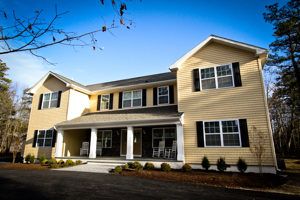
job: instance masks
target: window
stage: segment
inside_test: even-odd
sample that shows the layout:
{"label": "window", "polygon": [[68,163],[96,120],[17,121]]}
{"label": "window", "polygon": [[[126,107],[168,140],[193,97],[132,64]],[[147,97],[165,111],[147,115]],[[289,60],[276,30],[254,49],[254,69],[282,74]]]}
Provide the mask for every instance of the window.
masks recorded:
{"label": "window", "polygon": [[123,96],[122,100],[123,104],[123,108],[132,107],[137,107],[142,105],[142,90],[137,90],[135,91],[123,92]]}
{"label": "window", "polygon": [[226,120],[222,121],[210,121],[204,122],[203,127],[204,125],[205,141],[205,146],[218,147],[239,147],[241,146],[239,124],[238,120]]}
{"label": "window", "polygon": [[40,130],[38,131],[37,140],[37,145],[35,146],[40,147],[52,147],[53,131],[55,131],[51,129],[49,130]]}
{"label": "window", "polygon": [[152,131],[153,135],[152,140],[152,147],[158,147],[159,145],[159,141],[165,141],[165,147],[171,148],[174,140],[176,140],[176,135],[175,128],[171,127],[169,128],[153,128]]}
{"label": "window", "polygon": [[167,86],[162,86],[164,87],[159,87],[158,90],[158,104],[169,104],[169,87]]}
{"label": "window", "polygon": [[98,130],[97,137],[97,142],[101,142],[102,144],[102,148],[111,148],[112,146],[112,131],[110,130]]}
{"label": "window", "polygon": [[232,65],[230,64],[226,64],[228,65],[224,65],[206,68],[200,70],[201,78],[201,86],[202,90],[212,89],[219,88],[231,87],[235,86],[233,84]]}
{"label": "window", "polygon": [[44,109],[51,108],[55,108],[57,107],[58,99],[58,92],[52,92],[54,93],[49,93],[43,94],[43,98],[42,107]]}
{"label": "window", "polygon": [[101,95],[101,110],[109,109],[109,107],[110,95]]}

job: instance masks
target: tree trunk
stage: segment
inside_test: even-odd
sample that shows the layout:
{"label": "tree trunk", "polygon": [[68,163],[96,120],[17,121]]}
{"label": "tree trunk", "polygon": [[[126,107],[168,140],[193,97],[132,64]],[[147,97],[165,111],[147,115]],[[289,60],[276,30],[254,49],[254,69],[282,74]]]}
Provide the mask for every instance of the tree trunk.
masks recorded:
{"label": "tree trunk", "polygon": [[15,164],[15,160],[17,155],[17,152],[14,151],[13,153],[13,157],[12,164]]}

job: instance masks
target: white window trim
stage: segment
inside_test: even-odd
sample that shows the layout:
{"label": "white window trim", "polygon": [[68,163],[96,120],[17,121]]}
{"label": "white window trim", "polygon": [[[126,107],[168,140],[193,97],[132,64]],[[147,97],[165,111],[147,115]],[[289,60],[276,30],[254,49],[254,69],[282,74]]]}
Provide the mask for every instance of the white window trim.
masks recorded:
{"label": "white window trim", "polygon": [[[54,129],[49,129],[45,130],[41,129],[42,130],[38,130],[37,135],[36,143],[36,147],[41,148],[48,148],[48,147],[52,148],[53,140]],[[51,144],[50,146],[45,146],[45,141],[46,139],[50,139],[51,138],[46,138],[46,132],[48,131],[50,130],[52,131]],[[45,137],[43,139],[43,146],[39,146],[38,144],[39,136],[39,132],[41,131],[45,131]],[[42,139],[41,137],[40,139]]]}
{"label": "white window trim", "polygon": [[[46,109],[55,108],[57,107],[49,107],[51,106],[51,102],[52,94],[54,93],[58,93],[59,95],[59,91],[56,91],[48,93],[43,93],[42,104],[41,109]],[[44,106],[44,98],[46,94],[50,94],[49,101],[49,106],[46,108],[42,107]],[[58,98],[57,96],[57,100],[58,102]]]}
{"label": "white window trim", "polygon": [[[232,63],[227,63],[229,64],[223,64],[219,65],[211,66],[200,68],[199,69],[199,76],[200,84],[200,88],[201,92],[203,90],[205,90],[203,91],[208,90],[221,89],[226,88],[230,88],[235,87],[234,78]],[[218,77],[217,74],[217,70],[216,68],[220,66],[222,66],[223,65],[229,65],[231,69],[232,77],[232,81],[233,85],[232,86],[224,87],[219,87],[218,80],[219,79],[217,78],[229,76],[229,75],[224,76],[220,76]],[[214,78],[215,80],[216,88],[207,89],[203,89],[202,87],[202,80],[201,73],[201,69],[212,68],[212,67],[214,68],[214,72],[215,74]],[[212,78],[206,78],[209,79],[214,79]],[[204,78],[203,80],[205,80]]]}
{"label": "white window trim", "polygon": [[[101,94],[100,108],[100,110],[105,110],[109,110],[110,105],[110,94],[103,94],[102,96]],[[106,109],[107,108],[102,108],[102,100],[103,96],[107,96],[108,95],[109,96],[108,99],[108,108]]]}
{"label": "white window trim", "polygon": [[[99,139],[98,137],[98,133],[101,132],[102,132],[102,138],[100,140],[102,144],[102,148],[112,148],[112,139],[113,141],[112,134],[112,130],[98,130],[97,133],[97,143]],[[104,142],[103,144],[104,135],[104,131],[109,131],[110,133],[111,140],[110,147],[105,147],[103,146]]]}
{"label": "white window trim", "polygon": [[[163,129],[163,132],[162,141],[165,141],[166,137],[165,136],[165,129],[170,128],[174,129],[175,136],[174,139],[177,140],[177,135],[176,131],[177,131],[175,127],[161,127],[159,128],[152,128],[152,148],[156,148],[158,147],[154,147],[154,141],[153,143],[154,137],[154,130],[157,129]],[[172,138],[170,137],[169,137],[167,138]]]}
{"label": "white window trim", "polygon": [[[203,130],[204,138],[203,136],[204,140],[204,147],[209,147],[209,148],[211,147],[215,148],[216,147],[242,147],[241,134],[240,128],[239,119],[225,119],[223,120],[213,120],[203,121]],[[237,121],[238,127],[239,141],[240,145],[238,146],[224,146],[223,135],[224,134],[237,134],[237,132],[229,133],[223,133],[222,126],[222,121],[233,121],[233,120]],[[218,135],[216,134],[220,135],[221,145],[222,146],[207,146],[206,143],[206,134],[209,135]],[[220,133],[205,133],[205,122],[219,122]]]}
{"label": "white window trim", "polygon": [[[157,89],[157,104],[159,105],[170,104],[169,99],[170,101],[169,92],[169,86],[163,86],[159,87]],[[168,91],[168,95],[167,93],[168,98],[168,102],[166,103],[159,103],[159,97],[162,96],[167,96],[165,95],[159,95],[159,88],[163,88],[163,87],[167,87]]]}
{"label": "white window trim", "polygon": [[[143,98],[142,90],[133,90],[131,91],[126,91],[122,93],[122,108],[128,108],[137,107],[141,107],[142,106]],[[141,99],[140,97],[141,101],[141,105],[139,106],[133,106],[133,100],[134,100],[138,99],[140,98],[136,98],[134,99],[133,96],[133,92],[136,91],[140,91],[141,93]],[[131,102],[131,106],[129,107],[124,107],[124,93],[126,92],[130,92],[131,94],[131,100],[130,98]]]}

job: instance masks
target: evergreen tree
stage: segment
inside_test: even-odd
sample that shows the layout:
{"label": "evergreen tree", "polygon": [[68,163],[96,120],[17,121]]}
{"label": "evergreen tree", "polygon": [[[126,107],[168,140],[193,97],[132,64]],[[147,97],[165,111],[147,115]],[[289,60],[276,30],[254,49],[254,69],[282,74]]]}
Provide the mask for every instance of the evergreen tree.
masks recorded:
{"label": "evergreen tree", "polygon": [[0,93],[7,91],[9,89],[9,85],[11,82],[11,80],[4,76],[7,76],[6,72],[9,68],[7,67],[5,63],[4,64],[0,58]]}

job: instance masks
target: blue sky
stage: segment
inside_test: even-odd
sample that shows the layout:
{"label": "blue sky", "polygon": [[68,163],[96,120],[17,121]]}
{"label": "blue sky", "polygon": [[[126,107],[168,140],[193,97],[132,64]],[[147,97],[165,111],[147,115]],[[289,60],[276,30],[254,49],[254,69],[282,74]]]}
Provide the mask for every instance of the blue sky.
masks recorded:
{"label": "blue sky", "polygon": [[[237,0],[216,0],[204,1],[200,0],[180,1],[172,0],[168,1],[154,0],[132,0],[127,3],[127,17],[133,20],[136,25],[131,29],[122,28],[113,30],[113,35],[107,32],[96,35],[100,46],[105,48],[101,51],[93,51],[91,47],[79,48],[66,47],[59,45],[43,49],[36,52],[57,64],[53,66],[27,53],[20,53],[5,55],[0,57],[10,67],[9,76],[14,82],[18,82],[19,86],[23,88],[32,86],[36,82],[49,70],[59,73],[83,84],[90,84],[158,73],[167,72],[170,65],[203,40],[212,34],[251,44],[266,48],[274,40],[272,26],[264,21],[262,14],[265,10],[265,5],[269,5],[277,2],[281,5],[288,1],[262,0],[253,0],[249,1]],[[14,9],[18,16],[25,16],[43,8],[45,17],[54,15],[54,5],[57,4],[59,11],[68,11],[70,12],[58,21],[60,26],[66,30],[81,33],[95,29],[103,26],[105,22],[109,24],[113,18],[114,14],[108,1],[103,7],[98,0],[20,0],[1,0],[0,8],[10,12]]]}

